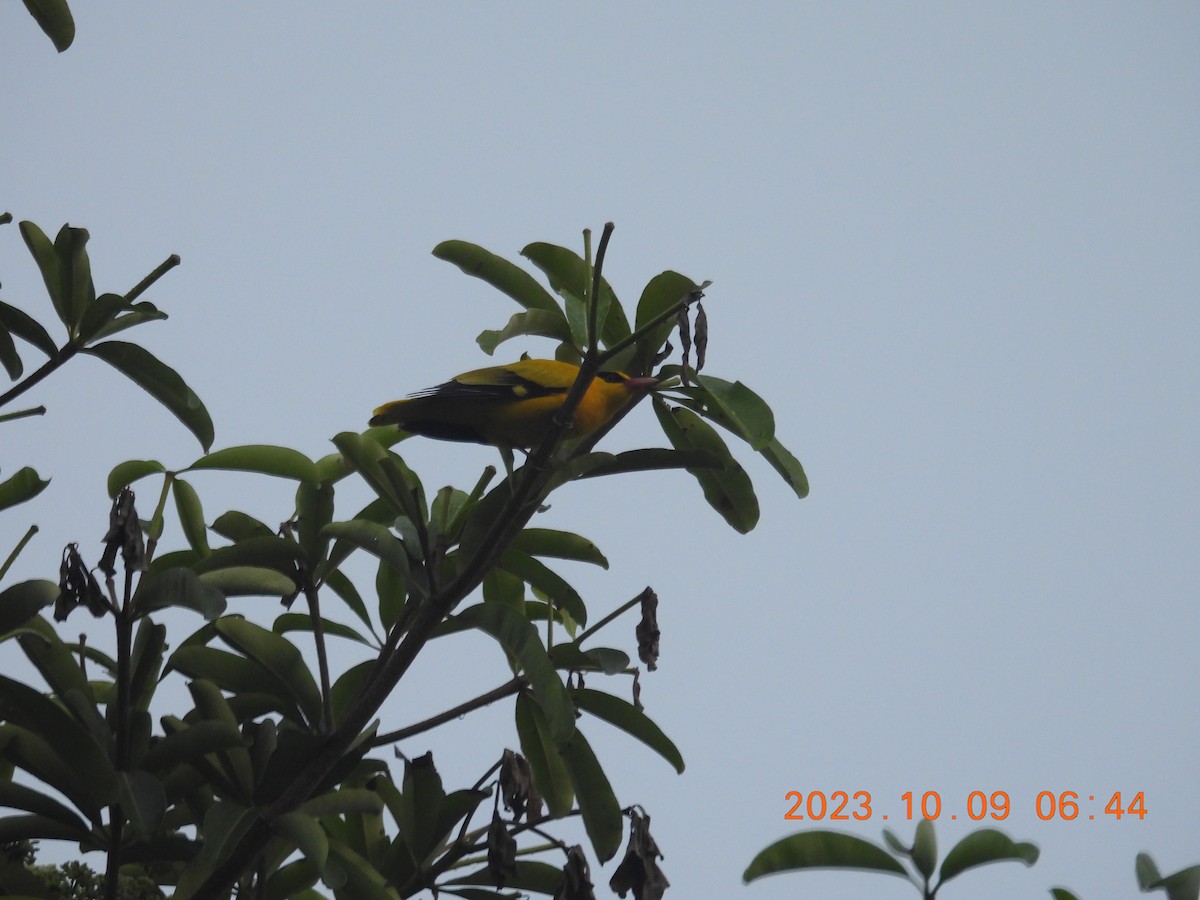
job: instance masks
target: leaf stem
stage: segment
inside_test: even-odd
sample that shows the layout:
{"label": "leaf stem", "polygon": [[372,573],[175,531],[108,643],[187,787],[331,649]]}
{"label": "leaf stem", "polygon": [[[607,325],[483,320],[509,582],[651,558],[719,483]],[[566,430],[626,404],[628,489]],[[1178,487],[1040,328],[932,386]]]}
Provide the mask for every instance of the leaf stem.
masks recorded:
{"label": "leaf stem", "polygon": [[474,698],[436,715],[406,727],[374,737],[367,745],[374,747],[397,742],[407,739],[458,718],[470,712],[487,706],[496,701],[515,694],[528,686],[529,682],[522,676],[515,676],[513,679]]}
{"label": "leaf stem", "polygon": [[0,568],[0,579],[2,579],[17,557],[32,538],[39,531],[38,526],[35,524],[30,526],[27,531],[14,548]]}

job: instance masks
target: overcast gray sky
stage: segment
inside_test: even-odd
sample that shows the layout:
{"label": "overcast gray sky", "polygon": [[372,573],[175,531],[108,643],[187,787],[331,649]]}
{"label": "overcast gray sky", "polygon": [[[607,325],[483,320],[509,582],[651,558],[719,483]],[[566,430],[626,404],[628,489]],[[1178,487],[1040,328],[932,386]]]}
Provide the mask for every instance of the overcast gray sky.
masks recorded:
{"label": "overcast gray sky", "polygon": [[[100,4],[80,2],[76,45],[60,57],[16,2],[1,6],[0,207],[53,233],[64,222],[88,228],[97,289],[125,291],[171,252],[184,260],[148,294],[172,319],[132,333],[188,378],[215,418],[218,447],[265,441],[323,456],[335,432],[361,429],[377,404],[488,362],[473,339],[516,311],[511,302],[428,254],[444,238],[470,239],[511,258],[535,239],[581,247],[581,229],[616,222],[605,274],[628,305],[663,268],[709,280],[710,373],[743,380],[774,405],[778,435],[807,466],[813,493],[799,502],[765,463],[740,449],[763,502],[761,526],[746,538],[729,531],[682,472],[567,487],[539,524],[585,532],[611,559],[609,573],[566,571],[598,615],[652,583],[663,601],[661,670],[644,678],[643,700],[689,763],[682,777],[641,746],[594,723],[586,727],[623,801],[648,808],[675,897],[916,896],[883,875],[802,873],[739,886],[754,853],[799,825],[784,821],[787,791],[871,791],[877,816],[842,828],[876,841],[885,823],[909,838],[900,795],[939,790],[946,810],[936,829],[943,851],[976,826],[962,815],[969,791],[1008,791],[1014,810],[1002,829],[1042,848],[1037,866],[993,865],[948,886],[945,897],[1008,898],[1066,885],[1087,899],[1134,894],[1134,854],[1148,849],[1165,872],[1200,862],[1196,648],[1200,630],[1200,353],[1200,8],[1191,3],[815,4]],[[35,503],[0,520],[4,554],[32,519],[43,528],[12,576],[51,576],[68,539],[96,551],[106,525],[105,474],[130,456],[186,466],[200,451],[169,414],[93,360],[81,360],[30,396],[50,413],[4,426],[4,472],[34,461],[54,483]],[[469,639],[418,668],[386,712],[390,728],[504,680],[502,653]],[[510,706],[505,703],[401,749],[411,756],[432,749],[448,785],[473,782],[502,744],[515,745]],[[194,477],[210,520],[231,505],[273,522],[288,516],[291,489],[212,474]],[[489,449],[413,441],[402,450],[428,486],[473,484]],[[0,230],[2,297],[44,318],[50,310],[15,226]],[[1040,822],[1032,807],[1040,790],[1095,795],[1094,820]],[[638,409],[607,442],[613,449],[662,442],[649,409]],[[1104,799],[1145,791],[1145,821],[1104,817]],[[498,358],[551,352],[534,340],[503,345]],[[273,618],[269,602],[237,601],[237,611]]]}

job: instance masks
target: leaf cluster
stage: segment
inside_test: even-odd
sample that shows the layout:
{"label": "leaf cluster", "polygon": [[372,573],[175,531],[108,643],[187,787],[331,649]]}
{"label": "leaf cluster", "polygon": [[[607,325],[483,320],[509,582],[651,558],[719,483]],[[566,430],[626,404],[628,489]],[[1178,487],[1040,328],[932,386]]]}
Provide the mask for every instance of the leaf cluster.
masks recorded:
{"label": "leaf cluster", "polygon": [[[143,873],[181,898],[223,897],[249,889],[268,897],[407,897],[430,888],[462,897],[507,897],[515,890],[574,897],[591,896],[590,875],[581,852],[546,832],[555,820],[578,817],[601,864],[617,855],[630,818],[628,851],[612,880],[613,889],[657,897],[666,886],[647,816],[623,806],[586,734],[606,725],[630,734],[681,773],[684,758],[639,702],[640,667],[625,648],[596,644],[596,635],[629,612],[637,616],[637,660],[653,669],[658,649],[657,597],[650,588],[601,616],[560,571],[561,563],[609,566],[601,550],[584,536],[530,524],[549,494],[578,479],[673,467],[692,471],[713,507],[740,532],[759,517],[753,489],[713,423],[771,459],[801,496],[808,489],[800,465],[777,444],[770,408],[746,387],[697,372],[686,363],[657,370],[664,391],[654,400],[669,446],[611,454],[593,449],[602,434],[567,443],[557,433],[503,480],[489,467],[471,487],[428,489],[395,448],[406,436],[390,427],[335,435],[331,454],[315,459],[287,447],[263,444],[221,448],[178,468],[139,458],[116,464],[107,481],[113,501],[103,555],[94,565],[68,546],[59,580],[31,580],[0,590],[0,640],[13,641],[42,677],[45,690],[0,675],[0,804],[15,812],[0,819],[0,841],[59,840],[107,853],[106,896],[116,896],[119,874]],[[608,231],[595,258],[548,244],[529,245],[524,254],[547,276],[551,292],[517,267],[473,245],[451,241],[434,251],[518,300],[525,310],[509,321],[503,337],[548,337],[558,342],[555,354],[582,364],[565,415],[602,365],[648,374],[665,360],[668,336],[688,323],[705,287],[671,271],[653,278],[630,318],[600,272]],[[208,413],[180,377],[139,347],[110,340],[113,333],[165,315],[138,297],[160,271],[126,295],[94,294],[83,229],[64,228],[53,243],[30,222],[20,228],[66,336],[58,346],[32,317],[7,304],[0,308],[12,399],[80,352],[103,358],[157,397],[209,448],[213,438]],[[498,647],[504,674],[495,687],[438,715],[384,732],[378,716],[419,654],[466,631],[488,636]],[[510,700],[519,751],[498,748],[495,763],[466,788],[444,789],[431,754],[405,761],[397,778],[379,750],[499,700]],[[202,495],[207,481],[222,471],[294,482],[294,505],[270,524],[242,509],[207,514]],[[81,608],[112,622],[116,651],[61,639],[47,611],[62,621]],[[157,689],[168,677],[185,680],[190,709],[155,710]],[[202,617],[190,635],[168,641],[163,612],[182,609]],[[346,512],[337,503],[347,479],[367,487],[371,500]],[[48,356],[41,368],[26,376],[13,335]],[[178,520],[185,546],[159,548],[167,518]],[[329,647],[336,638],[360,659],[337,670]],[[276,598],[280,611],[267,622],[254,598]],[[149,486],[152,503],[139,514],[134,493]],[[625,689],[602,690],[585,682],[613,678]]]}

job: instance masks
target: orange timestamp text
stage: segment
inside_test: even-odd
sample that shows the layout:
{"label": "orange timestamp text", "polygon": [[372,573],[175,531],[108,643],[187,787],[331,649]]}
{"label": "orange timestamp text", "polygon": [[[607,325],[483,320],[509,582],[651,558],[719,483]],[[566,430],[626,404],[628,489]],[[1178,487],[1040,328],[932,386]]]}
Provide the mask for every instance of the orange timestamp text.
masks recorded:
{"label": "orange timestamp text", "polygon": [[[1058,792],[1043,790],[1033,799],[1033,809],[1039,819],[1049,821],[1095,820],[1097,815],[1118,821],[1126,817],[1144,820],[1147,814],[1144,792],[1138,790],[1126,804],[1121,791],[1113,792],[1101,808],[1105,795],[1085,794],[1071,790]],[[993,792],[973,791],[967,795],[965,805],[959,810],[945,808],[939,791],[926,791],[920,794],[909,791],[900,796],[900,807],[892,817],[903,820],[923,819],[936,820],[943,817],[956,821],[960,813],[972,822],[986,819],[1002,821],[1010,815],[1012,804],[1009,792],[998,790]],[[851,792],[836,790],[827,794],[822,791],[788,791],[784,798],[790,805],[784,815],[785,820],[826,821],[867,821],[877,817],[886,822],[890,815],[877,811],[870,791]]]}

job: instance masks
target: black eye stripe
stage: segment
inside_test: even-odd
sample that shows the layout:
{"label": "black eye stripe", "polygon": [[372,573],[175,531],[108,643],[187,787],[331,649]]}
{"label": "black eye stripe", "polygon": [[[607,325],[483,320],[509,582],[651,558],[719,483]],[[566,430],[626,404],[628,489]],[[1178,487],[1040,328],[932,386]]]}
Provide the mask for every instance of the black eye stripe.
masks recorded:
{"label": "black eye stripe", "polygon": [[622,373],[609,371],[602,371],[596,374],[598,378],[609,383],[623,383],[627,378]]}

